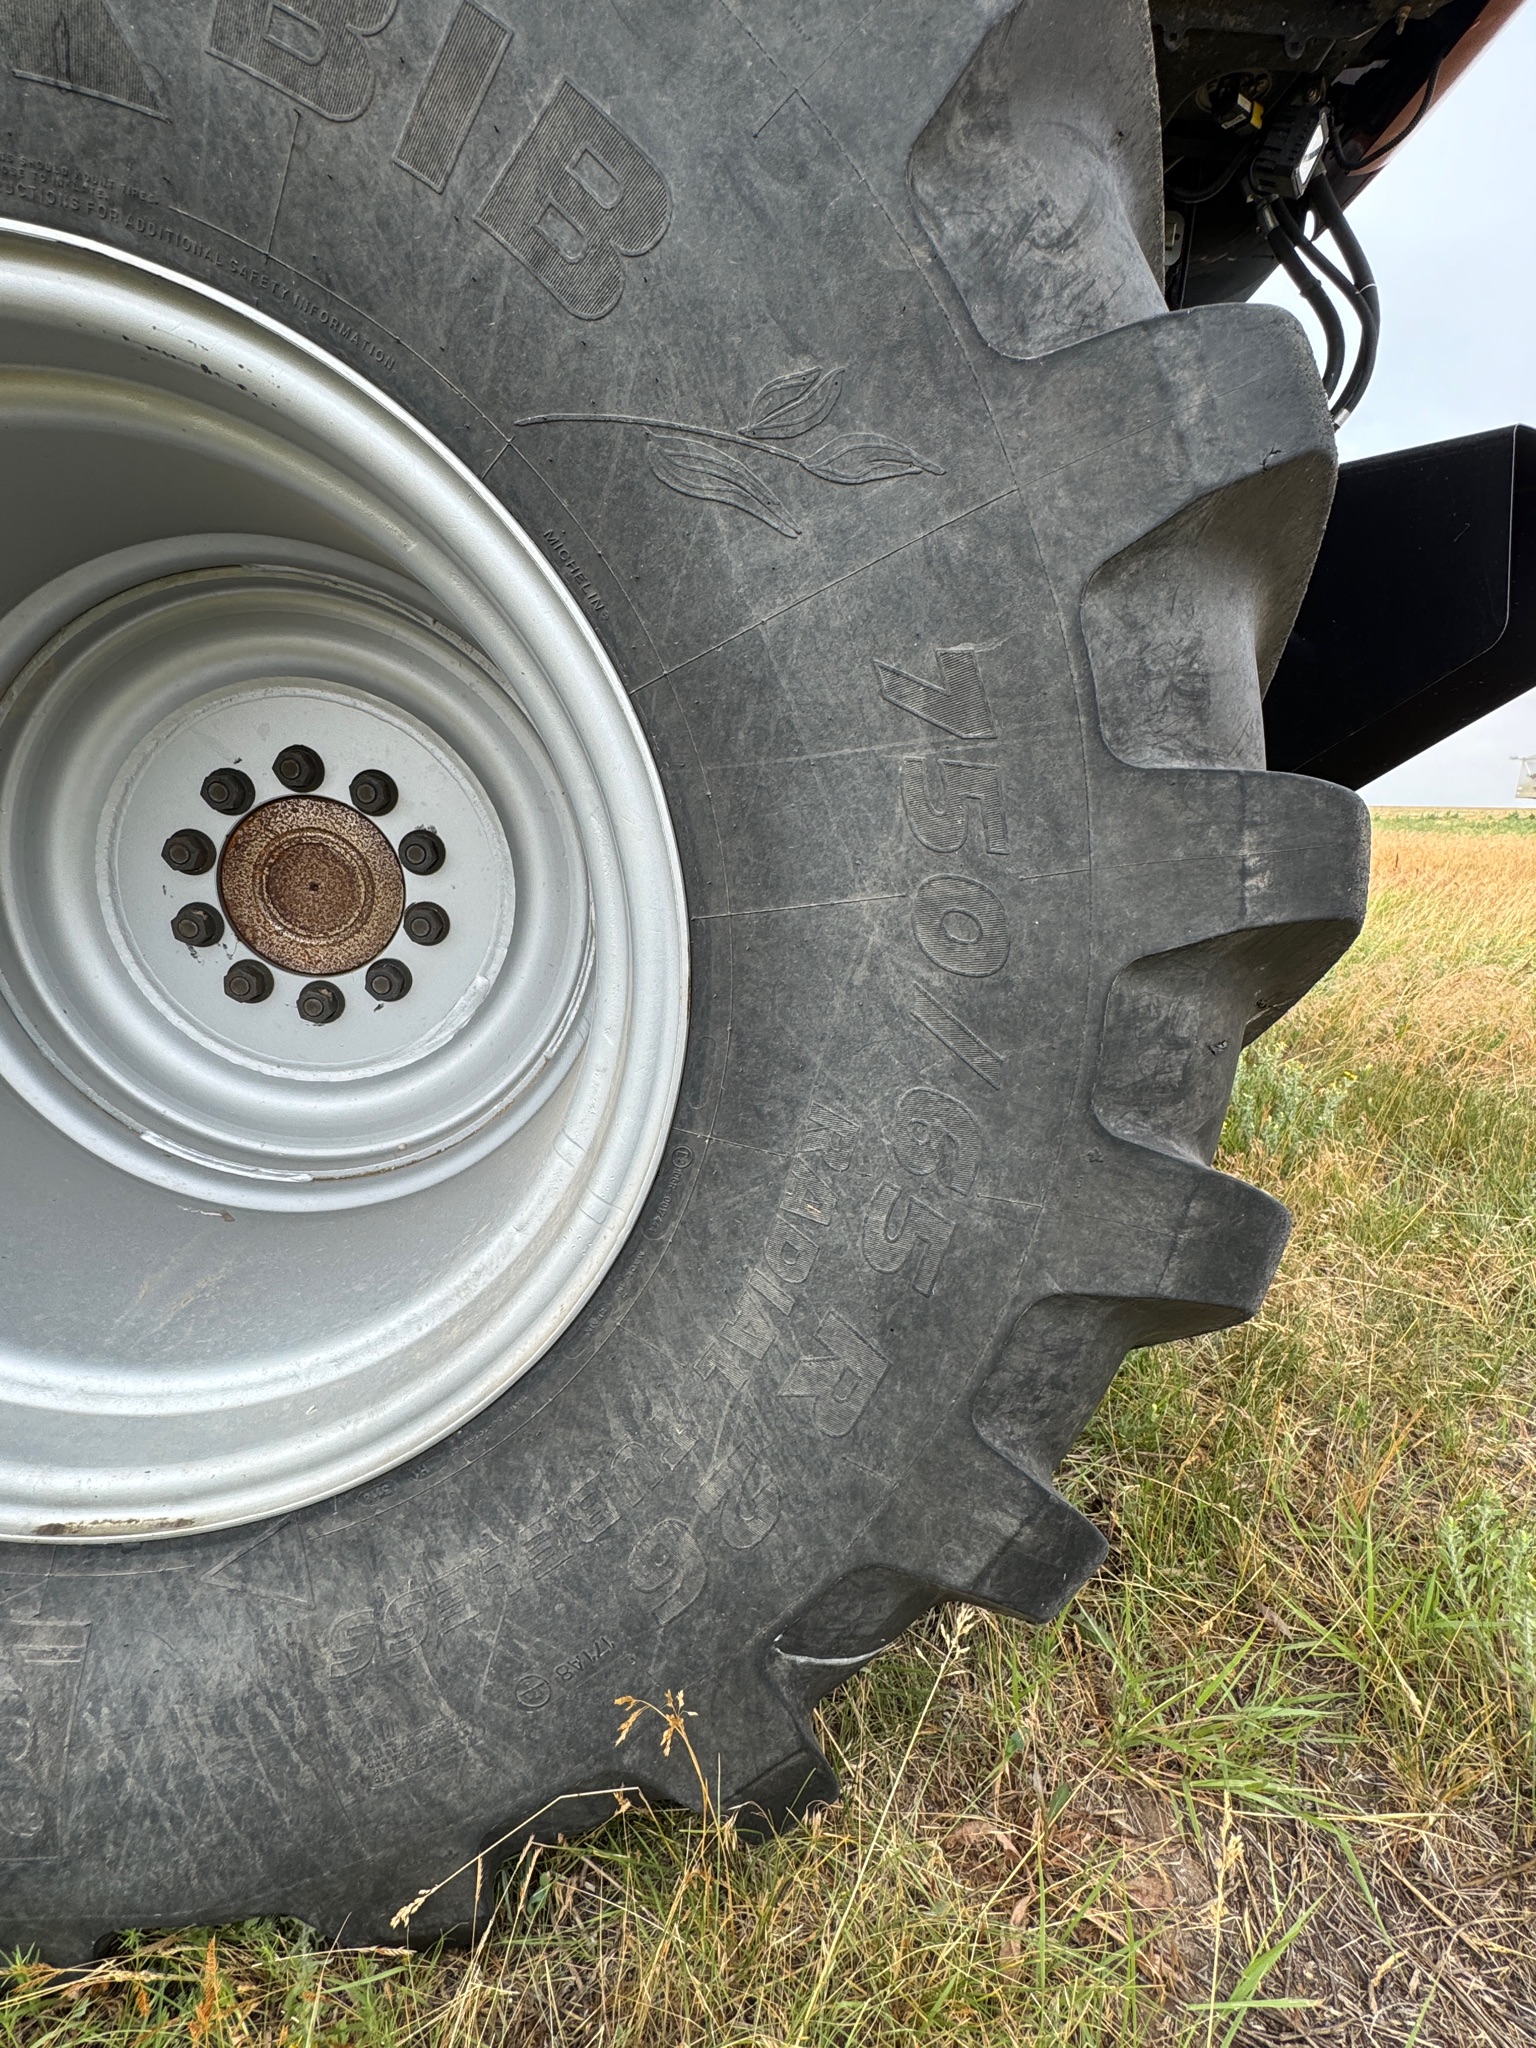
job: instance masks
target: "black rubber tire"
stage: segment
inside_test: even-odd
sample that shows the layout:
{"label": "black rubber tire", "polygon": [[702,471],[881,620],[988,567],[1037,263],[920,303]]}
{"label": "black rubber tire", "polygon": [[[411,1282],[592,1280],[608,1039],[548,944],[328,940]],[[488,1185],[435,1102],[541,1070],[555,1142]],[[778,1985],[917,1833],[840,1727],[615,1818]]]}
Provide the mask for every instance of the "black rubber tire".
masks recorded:
{"label": "black rubber tire", "polygon": [[[721,1801],[776,1820],[834,1792],[808,1708],[937,1599],[955,1595],[1042,1620],[1056,1614],[1105,1548],[1049,1478],[1128,1347],[1251,1314],[1284,1244],[1284,1211],[1209,1167],[1240,1044],[1296,998],[1350,940],[1364,903],[1365,813],[1343,789],[1263,772],[1258,700],[1305,583],[1332,491],[1332,430],[1300,328],[1272,308],[1161,313],[1158,146],[1146,11],[1131,0],[903,3],[865,30],[863,0],[817,10],[659,0],[637,12],[542,0],[501,27],[466,0],[291,0],[270,40],[259,0],[0,0],[3,211],[148,257],[288,323],[373,379],[468,461],[544,545],[606,639],[656,751],[685,863],[694,950],[693,1035],[676,1129],[642,1223],[599,1294],[550,1355],[473,1424],[389,1478],[274,1524],[116,1548],[0,1545],[0,1940],[73,1961],[115,1928],[291,1913],[350,1940],[393,1939],[391,1915],[488,1846],[599,1821],[615,1771],[616,1696],[683,1688]],[[435,1891],[407,1926],[420,1940],[468,1919],[475,1872]],[[692,1771],[652,1750],[642,1769],[651,1796],[692,1802]]]}

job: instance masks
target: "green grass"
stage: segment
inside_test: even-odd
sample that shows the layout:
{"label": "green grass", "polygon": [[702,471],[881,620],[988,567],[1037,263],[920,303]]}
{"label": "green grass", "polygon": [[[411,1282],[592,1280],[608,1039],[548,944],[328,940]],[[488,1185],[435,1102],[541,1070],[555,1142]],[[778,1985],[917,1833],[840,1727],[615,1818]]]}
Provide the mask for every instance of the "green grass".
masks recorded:
{"label": "green grass", "polygon": [[1471,810],[1454,808],[1412,807],[1377,807],[1373,813],[1378,828],[1394,832],[1449,832],[1459,837],[1510,834],[1536,833],[1536,808],[1526,809],[1511,806]]}
{"label": "green grass", "polygon": [[[1505,2043],[1536,2037],[1536,1369],[1536,816],[1433,812],[1381,817],[1367,936],[1326,983],[1244,1057],[1222,1163],[1286,1199],[1297,1230],[1266,1310],[1242,1330],[1133,1355],[1062,1476],[1068,1492],[1111,1534],[1110,1560],[1058,1625],[1038,1631],[965,1608],[932,1618],[828,1705],[822,1732],[847,1790],[836,1810],[764,1847],[739,1844],[729,1823],[634,1809],[598,1837],[531,1857],[472,1954],[338,1953],[271,1922],[126,1942],[121,1953],[72,1983],[24,1967],[0,2009],[0,2042],[150,2048],[167,2041],[288,2048],[416,2042],[828,2048],[833,2044],[1178,2042]],[[643,1716],[631,1745],[662,1739],[665,1721]]]}

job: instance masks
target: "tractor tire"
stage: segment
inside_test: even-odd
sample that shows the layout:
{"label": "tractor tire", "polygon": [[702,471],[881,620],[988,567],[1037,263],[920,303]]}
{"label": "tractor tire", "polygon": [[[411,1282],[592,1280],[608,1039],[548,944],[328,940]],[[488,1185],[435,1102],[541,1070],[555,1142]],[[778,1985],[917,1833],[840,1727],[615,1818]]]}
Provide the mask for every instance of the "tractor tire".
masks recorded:
{"label": "tractor tire", "polygon": [[[1106,1552],[1051,1476],[1129,1349],[1251,1316],[1286,1240],[1284,1209],[1210,1166],[1241,1046],[1299,998],[1358,931],[1368,863],[1365,808],[1341,787],[1265,772],[1260,702],[1308,578],[1333,490],[1333,430],[1301,327],[1272,307],[1164,308],[1159,125],[1145,0],[857,0],[498,8],[495,0],[0,0],[0,432],[8,473],[0,630],[0,1329],[0,1941],[67,1964],[119,1929],[292,1915],[346,1941],[431,1940],[467,1925],[494,1864],[611,1813],[619,1697],[682,1692],[719,1805],[771,1826],[837,1791],[809,1723],[814,1703],[945,1598],[1049,1621]],[[523,1187],[493,1118],[353,1180],[280,1175],[130,1126],[69,1064],[128,1060],[104,1008],[88,1048],[62,995],[97,912],[87,857],[40,908],[111,765],[112,654],[216,604],[234,639],[310,608],[337,665],[387,641],[442,758],[473,698],[493,810],[499,732],[534,730],[586,861],[592,988],[624,957],[630,1004],[571,1035],[647,1096],[538,1258],[565,1260],[545,1309],[501,1345],[496,1272]],[[494,508],[525,607],[496,647],[441,561]],[[309,998],[299,1054],[406,1014],[442,958],[398,940],[412,994]],[[222,835],[240,788],[192,780],[176,824]],[[207,1033],[277,1016],[249,962]],[[166,877],[187,905],[179,962],[237,905]],[[476,1361],[396,1428],[394,1374],[457,1371]],[[644,1763],[648,1797],[696,1802],[686,1758]],[[311,1444],[302,1404],[342,1385],[347,1414]],[[538,692],[573,663],[561,751]],[[377,466],[337,451],[352,414],[372,420]],[[421,1085],[467,1040],[448,1011]],[[253,1363],[293,1396],[244,1409]],[[369,782],[345,829],[370,860]],[[75,1492],[37,1509],[70,1452]]]}

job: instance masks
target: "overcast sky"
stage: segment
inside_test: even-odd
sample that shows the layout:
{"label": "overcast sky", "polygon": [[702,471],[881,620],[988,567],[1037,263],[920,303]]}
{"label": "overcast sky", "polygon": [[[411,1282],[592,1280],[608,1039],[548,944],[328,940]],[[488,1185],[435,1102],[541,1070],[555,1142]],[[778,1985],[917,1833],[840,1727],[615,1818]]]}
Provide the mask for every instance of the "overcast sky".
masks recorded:
{"label": "overcast sky", "polygon": [[[1349,213],[1381,286],[1382,336],[1375,376],[1359,410],[1339,436],[1343,460],[1520,422],[1536,426],[1536,0],[1528,0],[1401,148]],[[1535,689],[1388,774],[1361,792],[1374,803],[1507,806],[1513,799],[1517,755],[1536,754]],[[1285,280],[1260,295],[1297,308],[1296,298]]]}

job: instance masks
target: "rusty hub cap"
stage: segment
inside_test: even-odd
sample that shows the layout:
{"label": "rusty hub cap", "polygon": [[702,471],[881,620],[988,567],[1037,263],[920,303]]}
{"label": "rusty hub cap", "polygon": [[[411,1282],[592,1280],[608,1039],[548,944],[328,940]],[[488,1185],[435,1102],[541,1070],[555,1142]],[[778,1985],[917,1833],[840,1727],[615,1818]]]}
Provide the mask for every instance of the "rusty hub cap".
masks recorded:
{"label": "rusty hub cap", "polygon": [[247,949],[293,974],[340,976],[361,967],[383,950],[398,927],[406,899],[403,874],[389,841],[370,820],[348,806],[326,798],[296,796],[273,800],[252,811],[230,835],[220,861],[218,887],[230,922]]}

